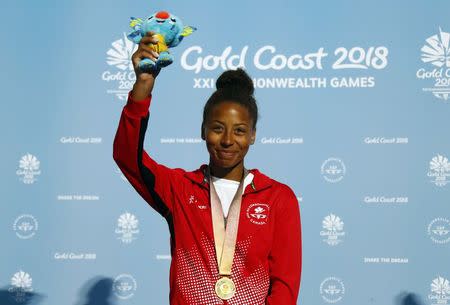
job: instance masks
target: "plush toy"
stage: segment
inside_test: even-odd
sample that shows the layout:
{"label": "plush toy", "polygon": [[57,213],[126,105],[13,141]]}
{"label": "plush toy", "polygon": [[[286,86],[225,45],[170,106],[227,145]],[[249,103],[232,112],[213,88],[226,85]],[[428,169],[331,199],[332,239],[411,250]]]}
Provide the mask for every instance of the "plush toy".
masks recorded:
{"label": "plush toy", "polygon": [[170,54],[168,49],[177,46],[182,41],[184,37],[188,36],[194,32],[196,28],[192,26],[184,26],[179,18],[165,11],[160,11],[151,15],[145,19],[131,17],[130,27],[134,30],[126,36],[137,45],[148,31],[154,31],[159,40],[157,44],[149,44],[150,47],[159,54],[157,61],[155,62],[147,58],[142,59],[139,64],[139,69],[144,72],[151,72],[170,65],[173,61],[173,55]]}

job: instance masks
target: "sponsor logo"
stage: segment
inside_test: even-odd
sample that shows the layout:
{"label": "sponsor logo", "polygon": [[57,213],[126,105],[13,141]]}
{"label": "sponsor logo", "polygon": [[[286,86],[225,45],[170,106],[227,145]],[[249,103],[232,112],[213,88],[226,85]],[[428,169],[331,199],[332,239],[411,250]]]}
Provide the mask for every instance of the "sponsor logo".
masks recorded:
{"label": "sponsor logo", "polygon": [[33,237],[36,233],[38,229],[38,223],[34,216],[29,214],[23,214],[16,218],[13,225],[13,229],[15,232],[17,237],[21,239],[29,239]]}
{"label": "sponsor logo", "polygon": [[28,153],[26,155],[22,156],[22,157],[19,162],[19,168],[16,172],[17,175],[21,177],[21,181],[26,184],[32,184],[38,179],[35,177],[41,174],[40,168],[39,170],[40,165],[40,161],[33,155]]}

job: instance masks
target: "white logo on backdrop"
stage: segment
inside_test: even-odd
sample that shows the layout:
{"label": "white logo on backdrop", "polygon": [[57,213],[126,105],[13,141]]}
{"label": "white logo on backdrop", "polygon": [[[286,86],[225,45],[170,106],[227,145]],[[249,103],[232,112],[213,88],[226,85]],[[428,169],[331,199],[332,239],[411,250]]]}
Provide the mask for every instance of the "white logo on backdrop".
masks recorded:
{"label": "white logo on backdrop", "polygon": [[336,158],[330,158],[326,160],[322,163],[321,169],[321,173],[325,180],[329,182],[334,183],[338,182],[342,180],[346,172],[346,168],[344,164],[340,159]]}
{"label": "white logo on backdrop", "polygon": [[445,101],[449,99],[450,93],[450,33],[444,32],[439,27],[439,33],[438,33],[427,38],[425,44],[421,49],[422,52],[421,59],[424,63],[430,64],[429,69],[423,68],[418,69],[415,76],[419,79],[425,80],[429,79],[433,81],[433,87],[423,88],[423,91],[427,91],[432,92],[434,96]]}
{"label": "white logo on backdrop", "polygon": [[118,220],[117,229],[116,227],[115,233],[119,235],[118,239],[122,241],[124,243],[130,243],[137,238],[134,236],[139,233],[138,225],[138,221],[135,215],[127,212],[119,216]]}
{"label": "white logo on backdrop", "polygon": [[32,216],[34,215],[27,214],[23,214],[16,218],[13,225],[13,229],[16,233],[17,237],[21,238],[22,239],[29,239],[33,237],[37,231],[38,229],[38,224],[37,220]]}
{"label": "white logo on backdrop", "polygon": [[449,281],[445,278],[439,276],[433,280],[430,286],[431,292],[428,296],[428,297],[431,301],[431,305],[446,305],[450,299],[450,285]]}
{"label": "white logo on backdrop", "polygon": [[444,218],[434,218],[436,219],[432,220],[428,226],[428,234],[433,242],[440,244],[444,244],[449,242],[450,240],[450,222],[448,219]]}
{"label": "white logo on backdrop", "polygon": [[31,276],[27,273],[21,270],[20,271],[14,274],[11,279],[11,286],[9,289],[9,291],[16,302],[20,303],[24,302],[27,298],[27,293],[29,293],[33,291],[32,284],[32,280]]}
{"label": "white logo on backdrop", "polygon": [[126,100],[128,93],[131,89],[133,84],[136,79],[131,59],[132,54],[137,50],[137,45],[132,42],[126,37],[127,33],[123,33],[123,38],[117,40],[112,43],[112,47],[106,52],[107,56],[107,64],[113,69],[104,71],[102,74],[102,81],[111,82],[115,88],[107,90],[107,93],[114,94],[121,100]]}
{"label": "white logo on backdrop", "polygon": [[447,158],[448,157],[446,157],[439,154],[437,156],[433,157],[431,161],[429,163],[429,171],[427,175],[432,178],[431,182],[440,187],[447,185],[449,181],[448,180],[450,176],[450,164]]}
{"label": "white logo on backdrop", "polygon": [[40,161],[33,155],[29,153],[25,154],[27,155],[22,156],[22,157],[19,162],[19,168],[16,172],[17,176],[22,176],[21,179],[25,184],[30,184],[34,183],[37,179],[38,178],[34,177],[41,174],[41,171],[39,169],[40,165]]}
{"label": "white logo on backdrop", "polygon": [[[197,75],[204,71],[235,69],[239,67],[247,68],[251,65],[258,71],[307,71],[306,77],[291,77],[287,75],[279,77],[258,77],[253,79],[255,88],[299,88],[303,89],[320,88],[375,88],[376,80],[374,75],[356,76],[323,77],[316,72],[326,69],[337,70],[363,70],[367,71],[384,69],[388,63],[388,50],[386,46],[350,47],[338,47],[328,53],[323,46],[312,52],[287,54],[272,45],[267,45],[254,49],[246,45],[240,49],[233,49],[235,46],[227,46],[216,54],[207,53],[202,46],[195,45],[188,48],[182,54],[180,59],[181,67],[186,70],[192,71]],[[215,78],[195,77],[193,81],[193,88],[200,88],[213,89],[215,84]]]}
{"label": "white logo on backdrop", "polygon": [[126,274],[122,274],[118,276],[117,276],[113,282],[113,290],[116,296],[121,299],[127,299],[131,298],[134,294],[137,288],[137,284],[136,281],[132,275]]}
{"label": "white logo on backdrop", "polygon": [[327,277],[320,285],[320,293],[324,301],[328,303],[336,303],[342,300],[345,293],[345,288],[342,280],[338,278],[334,277]]}
{"label": "white logo on backdrop", "polygon": [[345,235],[345,232],[343,231],[344,223],[339,217],[333,214],[330,214],[323,219],[322,224],[322,228],[325,229],[320,232],[320,236],[327,237],[323,241],[329,245],[333,246],[337,245],[343,241],[342,237]]}

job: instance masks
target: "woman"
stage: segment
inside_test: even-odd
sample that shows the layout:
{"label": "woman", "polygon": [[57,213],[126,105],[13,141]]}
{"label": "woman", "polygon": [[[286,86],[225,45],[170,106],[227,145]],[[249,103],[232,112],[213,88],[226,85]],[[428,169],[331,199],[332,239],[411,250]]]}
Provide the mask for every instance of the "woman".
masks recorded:
{"label": "woman", "polygon": [[192,304],[211,305],[219,304],[252,305],[296,305],[300,282],[301,266],[301,228],[298,202],[292,190],[286,185],[269,178],[256,169],[247,170],[244,166],[244,158],[249,148],[255,141],[258,112],[256,102],[253,96],[254,87],[250,77],[241,69],[225,71],[217,80],[217,89],[208,100],[204,108],[201,134],[210,155],[209,165],[203,164],[196,170],[171,169],[154,161],[142,147],[149,117],[149,108],[155,79],[159,72],[145,73],[136,69],[141,58],[149,58],[156,61],[158,54],[146,45],[158,43],[150,31],[142,40],[132,58],[136,76],[136,81],[123,109],[114,142],[114,159],[126,177],[140,195],[159,213],[167,220],[171,235],[170,305]]}

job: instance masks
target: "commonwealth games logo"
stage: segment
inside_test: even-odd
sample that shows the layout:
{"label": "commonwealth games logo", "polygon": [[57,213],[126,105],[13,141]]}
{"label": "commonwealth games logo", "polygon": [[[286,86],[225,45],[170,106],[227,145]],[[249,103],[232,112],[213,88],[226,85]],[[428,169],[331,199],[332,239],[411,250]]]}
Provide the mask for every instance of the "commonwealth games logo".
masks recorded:
{"label": "commonwealth games logo", "polygon": [[21,270],[19,272],[15,273],[11,279],[11,285],[9,289],[8,289],[14,299],[17,303],[21,303],[27,300],[27,293],[29,293],[33,291],[32,284],[32,280],[31,276],[27,273]]}
{"label": "commonwealth games logo", "polygon": [[13,229],[16,233],[17,237],[21,239],[28,239],[33,237],[37,231],[38,227],[38,223],[36,219],[31,215],[27,214],[23,214],[16,218],[13,225]]}
{"label": "commonwealth games logo", "polygon": [[433,157],[431,161],[429,163],[429,168],[428,177],[432,178],[430,182],[434,183],[435,185],[440,187],[444,186],[448,183],[449,183],[448,179],[450,176],[450,164],[447,158],[448,157],[446,157],[439,154],[437,156]]}
{"label": "commonwealth games logo", "polygon": [[124,243],[130,243],[137,238],[134,236],[139,233],[138,225],[139,223],[135,215],[127,212],[123,214],[118,218],[117,227],[115,233],[119,235],[118,239],[122,241]]}
{"label": "commonwealth games logo", "polygon": [[40,165],[40,161],[33,155],[32,155],[28,153],[26,155],[22,156],[22,157],[19,162],[19,168],[16,172],[17,176],[22,176],[21,179],[23,183],[28,184],[32,184],[38,179],[34,176],[41,175],[41,171],[39,169]]}
{"label": "commonwealth games logo", "polygon": [[427,38],[425,44],[421,49],[422,52],[421,57],[422,62],[429,64],[426,68],[421,68],[416,71],[416,78],[424,80],[432,80],[431,87],[423,88],[423,91],[431,92],[436,97],[445,101],[449,100],[450,94],[450,33],[442,31],[440,27],[438,33]]}
{"label": "commonwealth games logo", "polygon": [[433,242],[440,244],[444,244],[449,242],[450,240],[450,222],[448,219],[444,218],[435,218],[428,226],[427,230],[430,237]]}
{"label": "commonwealth games logo", "polygon": [[448,280],[448,279],[439,276],[433,280],[430,286],[432,292],[428,295],[428,299],[431,300],[431,305],[446,305],[450,299],[450,284]]}
{"label": "commonwealth games logo", "polygon": [[320,286],[320,293],[324,301],[328,303],[336,303],[342,300],[345,293],[345,288],[343,283],[341,279],[334,277],[329,277],[322,281],[322,282]]}
{"label": "commonwealth games logo", "polygon": [[343,241],[342,237],[346,234],[343,230],[344,224],[342,220],[337,216],[333,214],[329,214],[331,215],[326,216],[322,222],[322,228],[325,229],[320,232],[320,236],[325,237],[324,242],[331,246],[337,245]]}
{"label": "commonwealth games logo", "polygon": [[114,88],[107,90],[107,93],[114,94],[121,100],[126,100],[128,93],[131,89],[135,79],[135,75],[131,59],[131,57],[137,48],[137,45],[132,42],[126,37],[126,33],[123,33],[123,38],[116,40],[111,44],[111,48],[106,52],[107,56],[106,62],[112,69],[102,72],[102,80],[113,84]]}
{"label": "commonwealth games logo", "polygon": [[336,158],[330,158],[326,160],[322,163],[321,169],[321,173],[325,180],[329,182],[334,183],[338,182],[342,180],[346,172],[346,168],[344,164],[340,159]]}
{"label": "commonwealth games logo", "polygon": [[132,276],[128,274],[122,274],[118,276],[117,276],[113,282],[113,291],[116,296],[121,299],[127,299],[131,298],[134,294],[137,288],[137,284],[136,281],[133,276]]}

